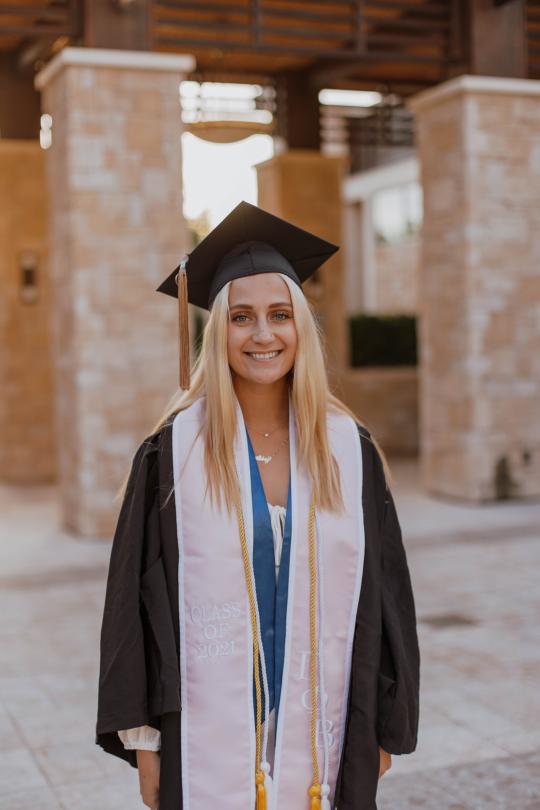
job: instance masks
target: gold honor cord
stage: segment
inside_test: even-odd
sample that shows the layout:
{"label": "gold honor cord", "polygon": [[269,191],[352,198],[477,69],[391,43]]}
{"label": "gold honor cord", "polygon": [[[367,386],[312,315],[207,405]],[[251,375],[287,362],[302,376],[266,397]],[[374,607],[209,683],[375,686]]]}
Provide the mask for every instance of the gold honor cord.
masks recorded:
{"label": "gold honor cord", "polygon": [[310,507],[309,518],[309,553],[310,587],[309,609],[310,613],[310,634],[311,648],[310,669],[311,691],[311,744],[313,767],[313,782],[308,791],[311,801],[309,810],[321,810],[321,786],[319,782],[319,775],[316,745],[317,710],[317,693],[316,689],[317,655],[316,614],[316,590],[317,586],[315,544],[315,508],[312,500]]}
{"label": "gold honor cord", "polygon": [[[267,810],[267,798],[264,784],[265,774],[260,768],[262,721],[260,667],[256,603],[251,574],[250,560],[247,545],[244,520],[241,506],[237,502],[236,507],[238,519],[243,562],[248,594],[253,643],[256,701],[256,768],[255,772],[256,794],[256,810]],[[318,762],[316,746],[317,711],[316,674],[317,656],[316,617],[316,587],[317,583],[316,572],[315,541],[315,510],[313,500],[310,505],[309,520],[309,556],[310,578],[310,624],[311,658],[310,666],[311,676],[311,744],[314,779],[307,792],[311,799],[310,810],[321,810],[321,786],[319,782]],[[267,713],[270,707],[266,707]]]}
{"label": "gold honor cord", "polygon": [[[241,507],[237,502],[236,507],[238,519],[241,545],[245,576],[247,586],[253,641],[253,650],[255,677],[256,703],[256,768],[255,772],[256,794],[256,810],[267,810],[266,791],[264,785],[264,774],[260,767],[261,737],[261,718],[262,714],[261,701],[261,694],[257,616],[255,598],[251,576],[250,560],[247,545],[243,515]],[[270,707],[266,707],[267,713]]]}

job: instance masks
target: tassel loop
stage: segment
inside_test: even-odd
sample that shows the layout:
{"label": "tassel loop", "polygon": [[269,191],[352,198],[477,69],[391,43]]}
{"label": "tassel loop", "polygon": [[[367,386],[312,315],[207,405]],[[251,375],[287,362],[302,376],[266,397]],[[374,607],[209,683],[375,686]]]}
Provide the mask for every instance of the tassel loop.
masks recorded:
{"label": "tassel loop", "polygon": [[186,254],[180,263],[176,281],[178,288],[179,337],[179,378],[180,386],[184,391],[190,388],[190,350],[189,325],[188,291],[186,265],[189,257]]}

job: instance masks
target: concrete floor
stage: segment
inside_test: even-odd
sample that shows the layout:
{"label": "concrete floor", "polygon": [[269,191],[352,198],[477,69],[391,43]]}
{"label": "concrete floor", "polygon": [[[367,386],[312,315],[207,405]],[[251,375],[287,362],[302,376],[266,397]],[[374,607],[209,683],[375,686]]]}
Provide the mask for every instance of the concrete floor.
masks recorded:
{"label": "concrete floor", "polygon": [[[381,780],[378,801],[379,810],[482,810],[487,807],[508,810],[540,810],[540,585],[540,503],[526,503],[468,506],[428,498],[419,492],[416,466],[406,461],[395,464],[395,491],[416,597],[422,660],[421,725],[418,750],[411,756],[393,757],[393,767]],[[60,532],[54,488],[20,489],[0,486],[0,647],[0,808],[7,810],[131,810],[141,809],[136,772],[126,764],[107,755],[94,745],[98,639],[109,550],[108,541],[81,541]]]}

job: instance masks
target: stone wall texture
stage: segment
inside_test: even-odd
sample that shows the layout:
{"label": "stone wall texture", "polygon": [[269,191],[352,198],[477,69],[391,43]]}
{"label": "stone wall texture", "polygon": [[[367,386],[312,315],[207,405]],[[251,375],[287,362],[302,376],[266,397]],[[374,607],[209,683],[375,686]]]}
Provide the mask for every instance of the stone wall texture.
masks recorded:
{"label": "stone wall texture", "polygon": [[421,241],[420,236],[415,236],[398,243],[392,244],[377,244],[374,252],[376,283],[376,312],[383,314],[416,314],[418,302],[418,280],[420,260]]}
{"label": "stone wall texture", "polygon": [[420,303],[422,358],[421,395],[422,466],[425,486],[433,492],[474,500],[540,495],[540,104],[539,83],[478,79],[476,89],[471,83],[450,93],[417,99],[416,108],[424,202],[423,248]]}
{"label": "stone wall texture", "polygon": [[418,373],[416,367],[403,367],[351,368],[345,371],[336,392],[365,424],[378,441],[387,454],[397,456],[413,456],[418,454]]}
{"label": "stone wall texture", "polygon": [[52,232],[52,273],[54,292],[54,348],[59,446],[59,472],[64,524],[81,535],[110,534],[119,508],[113,497],[126,473],[137,445],[149,433],[177,386],[177,307],[173,300],[154,292],[188,246],[181,208],[181,125],[177,71],[124,68],[101,65],[66,64],[49,79],[44,90],[44,110],[53,116],[53,142],[48,154],[48,179]]}
{"label": "stone wall texture", "polygon": [[[43,483],[53,480],[55,473],[55,438],[54,434],[52,364],[50,353],[50,288],[48,270],[46,185],[45,180],[45,155],[37,142],[0,140],[0,450],[0,480],[10,483]],[[21,296],[21,263],[26,253],[31,253],[36,259],[37,296],[34,302],[24,302]]]}

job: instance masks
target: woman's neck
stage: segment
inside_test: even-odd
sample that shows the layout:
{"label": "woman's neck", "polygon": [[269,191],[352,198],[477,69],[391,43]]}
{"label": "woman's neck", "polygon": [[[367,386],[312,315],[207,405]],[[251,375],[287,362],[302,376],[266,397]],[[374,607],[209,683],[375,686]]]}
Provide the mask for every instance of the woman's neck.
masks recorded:
{"label": "woman's neck", "polygon": [[289,388],[286,376],[272,384],[257,384],[233,375],[233,384],[246,424],[261,432],[275,429],[279,426],[287,425],[288,421]]}

